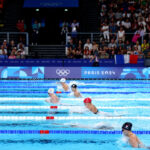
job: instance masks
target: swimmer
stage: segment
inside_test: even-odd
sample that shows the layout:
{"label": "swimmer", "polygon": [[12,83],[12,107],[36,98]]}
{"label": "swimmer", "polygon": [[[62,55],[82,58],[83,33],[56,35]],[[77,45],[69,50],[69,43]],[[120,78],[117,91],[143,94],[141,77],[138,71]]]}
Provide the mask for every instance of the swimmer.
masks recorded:
{"label": "swimmer", "polygon": [[131,130],[132,128],[132,124],[133,123],[127,122],[123,124],[122,129],[123,135],[127,138],[128,142],[132,147],[137,148],[141,148],[150,149],[150,147],[146,147],[138,138],[134,133],[133,134]]}
{"label": "swimmer", "polygon": [[48,95],[51,97],[45,100],[45,101],[49,103],[55,103],[53,104],[59,103],[59,99],[54,93],[54,89],[52,88],[51,87],[48,91]]}
{"label": "swimmer", "polygon": [[61,84],[63,89],[65,90],[63,91],[67,91],[65,92],[69,91],[69,87],[66,83],[66,79],[65,78],[61,78],[63,79],[60,79],[60,84]]}
{"label": "swimmer", "polygon": [[77,85],[76,84],[72,84],[71,88],[75,97],[82,97],[80,93],[77,89]]}
{"label": "swimmer", "polygon": [[91,98],[85,98],[84,101],[85,107],[93,113],[96,114],[99,112],[97,108],[96,109],[95,105],[92,104],[92,102]]}
{"label": "swimmer", "polygon": [[92,104],[92,102],[91,98],[85,98],[83,102],[84,102],[86,108],[92,112],[92,113],[100,115],[104,115],[109,117],[113,116],[112,115],[106,112],[100,111],[96,108],[96,106]]}

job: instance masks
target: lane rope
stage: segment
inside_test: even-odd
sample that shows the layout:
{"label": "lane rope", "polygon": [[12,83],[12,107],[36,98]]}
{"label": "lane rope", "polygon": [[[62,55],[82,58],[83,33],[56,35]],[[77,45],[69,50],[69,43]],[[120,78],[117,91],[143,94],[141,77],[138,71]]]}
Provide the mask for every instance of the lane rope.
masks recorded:
{"label": "lane rope", "polygon": [[[95,130],[0,130],[0,134],[122,134],[122,131],[120,131],[118,130],[119,131],[114,130],[116,131],[111,131]],[[136,130],[138,131],[132,131],[133,133],[138,134],[150,134],[150,131],[140,131]]]}
{"label": "lane rope", "polygon": [[[37,98],[28,97],[24,98],[20,97],[2,97],[1,96],[0,101],[21,101],[25,100],[26,101],[44,101],[48,98],[35,97]],[[150,98],[136,98],[132,99],[128,98],[130,99],[124,98],[111,98],[113,99],[109,98],[92,98],[93,101],[150,101]],[[60,101],[75,101],[73,102],[78,101],[82,101],[83,103],[84,98],[60,98]]]}
{"label": "lane rope", "polygon": [[[12,109],[57,109],[61,110],[68,109],[73,109],[71,108],[75,109],[79,109],[79,108],[81,109],[86,107],[83,106],[0,106],[0,110],[4,110],[7,109],[7,110]],[[150,106],[129,106],[127,107],[96,107],[99,109],[150,109]]]}
{"label": "lane rope", "polygon": [[128,119],[144,120],[150,120],[150,117],[141,116],[131,117],[124,117],[126,116],[120,117],[99,117],[101,116],[96,117],[84,116],[86,117],[76,116],[70,116],[64,117],[66,116],[61,117],[55,116],[0,116],[0,120],[8,120],[12,121],[15,120],[19,121],[20,119],[20,121],[25,120],[32,120],[36,121],[37,119],[37,121],[46,120],[103,120],[101,119],[108,120],[112,120],[117,119],[115,120]]}

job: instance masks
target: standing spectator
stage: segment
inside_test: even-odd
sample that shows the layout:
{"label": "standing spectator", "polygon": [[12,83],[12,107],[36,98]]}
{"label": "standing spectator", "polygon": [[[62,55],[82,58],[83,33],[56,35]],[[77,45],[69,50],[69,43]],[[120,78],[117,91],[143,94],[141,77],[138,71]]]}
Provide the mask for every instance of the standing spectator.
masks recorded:
{"label": "standing spectator", "polygon": [[66,37],[66,33],[70,32],[69,31],[69,24],[65,19],[64,22],[63,21],[60,25],[61,30],[61,34],[62,40],[61,39],[63,45],[65,42]]}
{"label": "standing spectator", "polygon": [[107,21],[106,21],[102,24],[101,31],[103,32],[104,40],[108,42],[109,42],[110,38],[109,31],[109,24],[108,26]]}
{"label": "standing spectator", "polygon": [[115,23],[113,22],[115,21],[112,21],[109,27],[110,29],[110,34],[111,38],[116,38],[117,27]]}
{"label": "standing spectator", "polygon": [[120,27],[120,30],[118,32],[118,40],[120,40],[124,42],[125,40],[125,32],[123,28],[124,27]]}
{"label": "standing spectator", "polygon": [[147,50],[145,49],[149,48],[149,42],[148,44],[145,38],[141,46],[142,51]]}
{"label": "standing spectator", "polygon": [[38,24],[38,22],[36,19],[32,25],[32,45],[35,44],[37,45],[39,36],[39,31],[41,26],[39,22]]}
{"label": "standing spectator", "polygon": [[76,21],[78,20],[73,20],[72,24],[71,25],[72,38],[76,38],[78,30],[79,30],[79,22]]}
{"label": "standing spectator", "polygon": [[17,24],[16,25],[17,28],[19,32],[25,32],[26,28],[26,26],[24,22],[24,20],[18,20]]}
{"label": "standing spectator", "polygon": [[84,45],[84,50],[86,46],[87,47],[88,47],[91,52],[92,48],[92,42],[91,44],[90,39],[87,39],[86,43]]}

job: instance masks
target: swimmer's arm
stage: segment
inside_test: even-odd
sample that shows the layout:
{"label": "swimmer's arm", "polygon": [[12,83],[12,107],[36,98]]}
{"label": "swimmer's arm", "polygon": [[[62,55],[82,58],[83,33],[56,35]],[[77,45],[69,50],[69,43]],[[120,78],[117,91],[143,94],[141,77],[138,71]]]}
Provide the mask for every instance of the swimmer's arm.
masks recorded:
{"label": "swimmer's arm", "polygon": [[137,136],[138,146],[140,148],[147,148],[150,149],[144,145],[138,138]]}
{"label": "swimmer's arm", "polygon": [[129,139],[129,144],[134,148],[139,148],[139,143],[137,142],[136,135],[134,135],[130,138]]}

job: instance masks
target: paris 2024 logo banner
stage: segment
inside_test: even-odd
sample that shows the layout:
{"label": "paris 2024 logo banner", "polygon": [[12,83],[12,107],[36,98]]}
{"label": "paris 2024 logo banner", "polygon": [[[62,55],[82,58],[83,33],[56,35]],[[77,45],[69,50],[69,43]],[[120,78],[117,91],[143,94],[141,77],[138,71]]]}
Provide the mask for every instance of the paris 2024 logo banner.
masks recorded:
{"label": "paris 2024 logo banner", "polygon": [[0,78],[7,79],[11,78],[22,79],[20,78],[29,79],[38,78],[43,79],[47,79],[66,78],[70,78],[70,79],[74,78],[75,79],[86,78],[93,79],[91,78],[118,79],[149,79],[150,77],[150,68],[145,68],[141,67],[137,68],[131,67],[107,67],[0,67]]}

